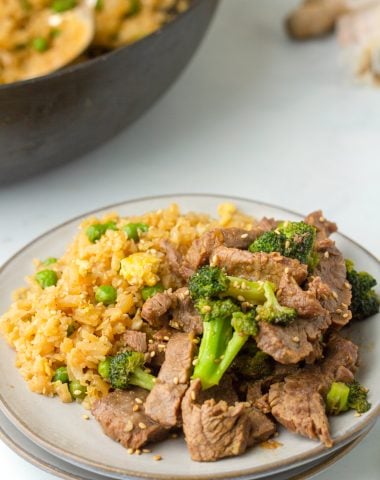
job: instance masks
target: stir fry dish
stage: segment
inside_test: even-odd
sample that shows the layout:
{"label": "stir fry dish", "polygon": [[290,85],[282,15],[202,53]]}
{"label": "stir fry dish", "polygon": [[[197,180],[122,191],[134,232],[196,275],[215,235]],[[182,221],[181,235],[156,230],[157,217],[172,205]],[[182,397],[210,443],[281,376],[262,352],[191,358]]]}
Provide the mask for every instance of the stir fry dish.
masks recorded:
{"label": "stir fry dish", "polygon": [[376,280],[340,252],[331,236],[338,228],[318,210],[300,221],[268,218],[256,219],[239,212],[232,203],[219,205],[217,220],[203,213],[181,213],[177,205],[139,216],[125,218],[113,213],[83,221],[77,235],[62,257],[35,260],[35,273],[27,278],[28,285],[14,293],[13,303],[0,319],[0,331],[16,352],[16,365],[32,392],[50,396],[57,396],[64,402],[79,402],[90,411],[107,435],[125,447],[130,453],[147,451],[146,446],[182,431],[192,460],[207,462],[242,454],[252,446],[270,440],[280,424],[292,432],[323,443],[327,447],[334,445],[328,418],[351,410],[360,416],[371,408],[370,391],[358,381],[358,346],[345,336],[345,326],[352,322],[361,322],[379,312],[379,299],[374,289]]}
{"label": "stir fry dish", "polygon": [[74,62],[80,62],[121,46],[131,44],[156,31],[163,25],[188,8],[190,0],[0,0],[0,84],[14,82],[44,75],[59,69]]}

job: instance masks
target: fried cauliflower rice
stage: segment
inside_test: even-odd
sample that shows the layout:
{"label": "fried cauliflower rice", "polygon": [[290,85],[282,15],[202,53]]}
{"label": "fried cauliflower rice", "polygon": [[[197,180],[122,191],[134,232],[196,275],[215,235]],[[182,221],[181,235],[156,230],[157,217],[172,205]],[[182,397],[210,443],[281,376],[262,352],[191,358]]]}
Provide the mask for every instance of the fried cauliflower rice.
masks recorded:
{"label": "fried cauliflower rice", "polygon": [[[181,254],[185,254],[193,241],[208,229],[216,226],[250,228],[256,223],[254,219],[239,212],[233,204],[225,203],[218,207],[218,220],[204,214],[194,213],[182,214],[175,203],[167,208],[136,217],[120,217],[115,213],[110,213],[101,218],[90,217],[82,221],[77,234],[63,255],[47,267],[43,259],[35,260],[36,273],[48,269],[56,272],[58,279],[56,284],[42,289],[34,274],[26,278],[27,286],[13,292],[13,302],[9,309],[0,319],[0,331],[16,352],[16,365],[31,391],[49,396],[58,395],[63,402],[71,402],[72,398],[67,383],[53,380],[54,372],[61,366],[67,366],[69,378],[80,382],[87,390],[82,404],[89,409],[94,401],[108,393],[111,385],[98,374],[98,364],[109,355],[114,355],[121,347],[120,337],[128,329],[138,330],[142,328],[141,309],[143,303],[141,288],[161,283],[165,289],[174,287],[169,267],[160,243],[162,239],[169,239]],[[97,303],[95,299],[96,292],[100,285],[111,285],[117,290],[117,298],[114,304]],[[85,232],[89,226],[115,221],[116,228],[106,230],[98,240],[92,243]],[[148,231],[140,233],[139,243],[130,239],[122,227],[131,222],[140,222],[149,226]]]}

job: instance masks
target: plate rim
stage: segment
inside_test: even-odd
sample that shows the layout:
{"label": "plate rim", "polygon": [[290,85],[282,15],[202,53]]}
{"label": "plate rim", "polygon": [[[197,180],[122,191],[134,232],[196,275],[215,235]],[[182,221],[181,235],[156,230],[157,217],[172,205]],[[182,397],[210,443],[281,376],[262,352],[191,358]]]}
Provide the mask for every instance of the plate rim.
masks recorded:
{"label": "plate rim", "polygon": [[[74,454],[67,450],[56,446],[30,430],[23,420],[18,418],[0,392],[0,409],[5,415],[19,430],[40,447],[56,456],[61,457],[75,465],[82,466],[91,471],[109,474],[128,475],[133,477],[154,480],[209,480],[210,476],[207,474],[185,475],[178,477],[161,473],[152,474],[128,469],[115,467],[99,462],[91,461],[79,455]],[[169,194],[143,196],[99,207],[71,218],[47,230],[33,239],[22,247],[0,266],[0,275],[17,257],[46,236],[70,224],[89,216],[94,215],[101,211],[113,210],[133,203],[153,200],[178,199],[187,197],[210,198],[226,201],[246,202],[279,210],[303,218],[302,214],[293,210],[270,203],[244,197],[218,194],[198,193],[167,193]],[[287,459],[279,460],[273,463],[270,471],[265,466],[249,468],[242,470],[227,471],[223,473],[213,474],[213,479],[224,479],[265,472],[271,473],[287,470],[287,466],[294,464],[295,466],[307,463],[307,459],[326,455],[329,450],[323,444],[318,444],[308,452],[300,453],[293,457],[291,461]],[[363,430],[376,420],[380,413],[380,403],[366,415],[362,422],[334,440],[334,447],[347,445],[350,439],[355,440]],[[338,235],[352,243],[369,256],[379,265],[380,262],[377,257],[350,237],[338,232]]]}
{"label": "plate rim", "polygon": [[[57,466],[39,458],[34,454],[29,452],[26,447],[21,447],[11,436],[8,432],[5,431],[0,423],[0,440],[21,458],[30,464],[50,474],[53,474],[65,480],[88,480],[88,477],[84,477],[79,474],[73,475],[65,471],[61,468]],[[361,443],[365,439],[375,426],[376,422],[374,422],[366,431],[346,445],[326,459],[322,458],[321,462],[307,470],[289,478],[289,480],[307,480],[316,474],[323,472],[343,458]],[[91,471],[84,470],[87,472],[91,474]],[[51,455],[55,458],[55,456],[48,452]],[[15,429],[16,427],[12,424]]]}

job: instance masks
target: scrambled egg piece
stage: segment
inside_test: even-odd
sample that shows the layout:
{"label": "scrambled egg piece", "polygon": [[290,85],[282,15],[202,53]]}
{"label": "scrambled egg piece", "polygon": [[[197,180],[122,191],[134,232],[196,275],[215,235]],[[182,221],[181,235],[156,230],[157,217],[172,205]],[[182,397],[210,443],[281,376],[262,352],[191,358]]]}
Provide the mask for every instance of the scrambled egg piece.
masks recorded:
{"label": "scrambled egg piece", "polygon": [[234,204],[226,202],[219,205],[217,210],[220,217],[219,224],[223,226],[226,226],[232,219],[237,210],[237,208]]}
{"label": "scrambled egg piece", "polygon": [[131,254],[131,255],[121,260],[120,274],[127,280],[130,285],[135,285],[141,287],[145,285],[149,286],[153,286],[158,282],[159,278],[157,274],[160,262],[159,258],[151,254],[142,252]]}

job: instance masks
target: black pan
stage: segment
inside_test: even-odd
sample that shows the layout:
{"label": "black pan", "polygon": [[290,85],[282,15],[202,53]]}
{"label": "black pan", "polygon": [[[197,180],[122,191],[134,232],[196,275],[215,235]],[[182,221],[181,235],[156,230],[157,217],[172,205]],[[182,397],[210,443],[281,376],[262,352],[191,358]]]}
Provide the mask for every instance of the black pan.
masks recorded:
{"label": "black pan", "polygon": [[189,10],[181,14],[157,32],[130,46],[124,47],[86,62],[66,68],[46,76],[12,84],[0,85],[0,184],[21,178],[72,159],[93,149],[107,140],[138,118],[172,83],[190,60],[206,31],[219,0],[193,0]]}

